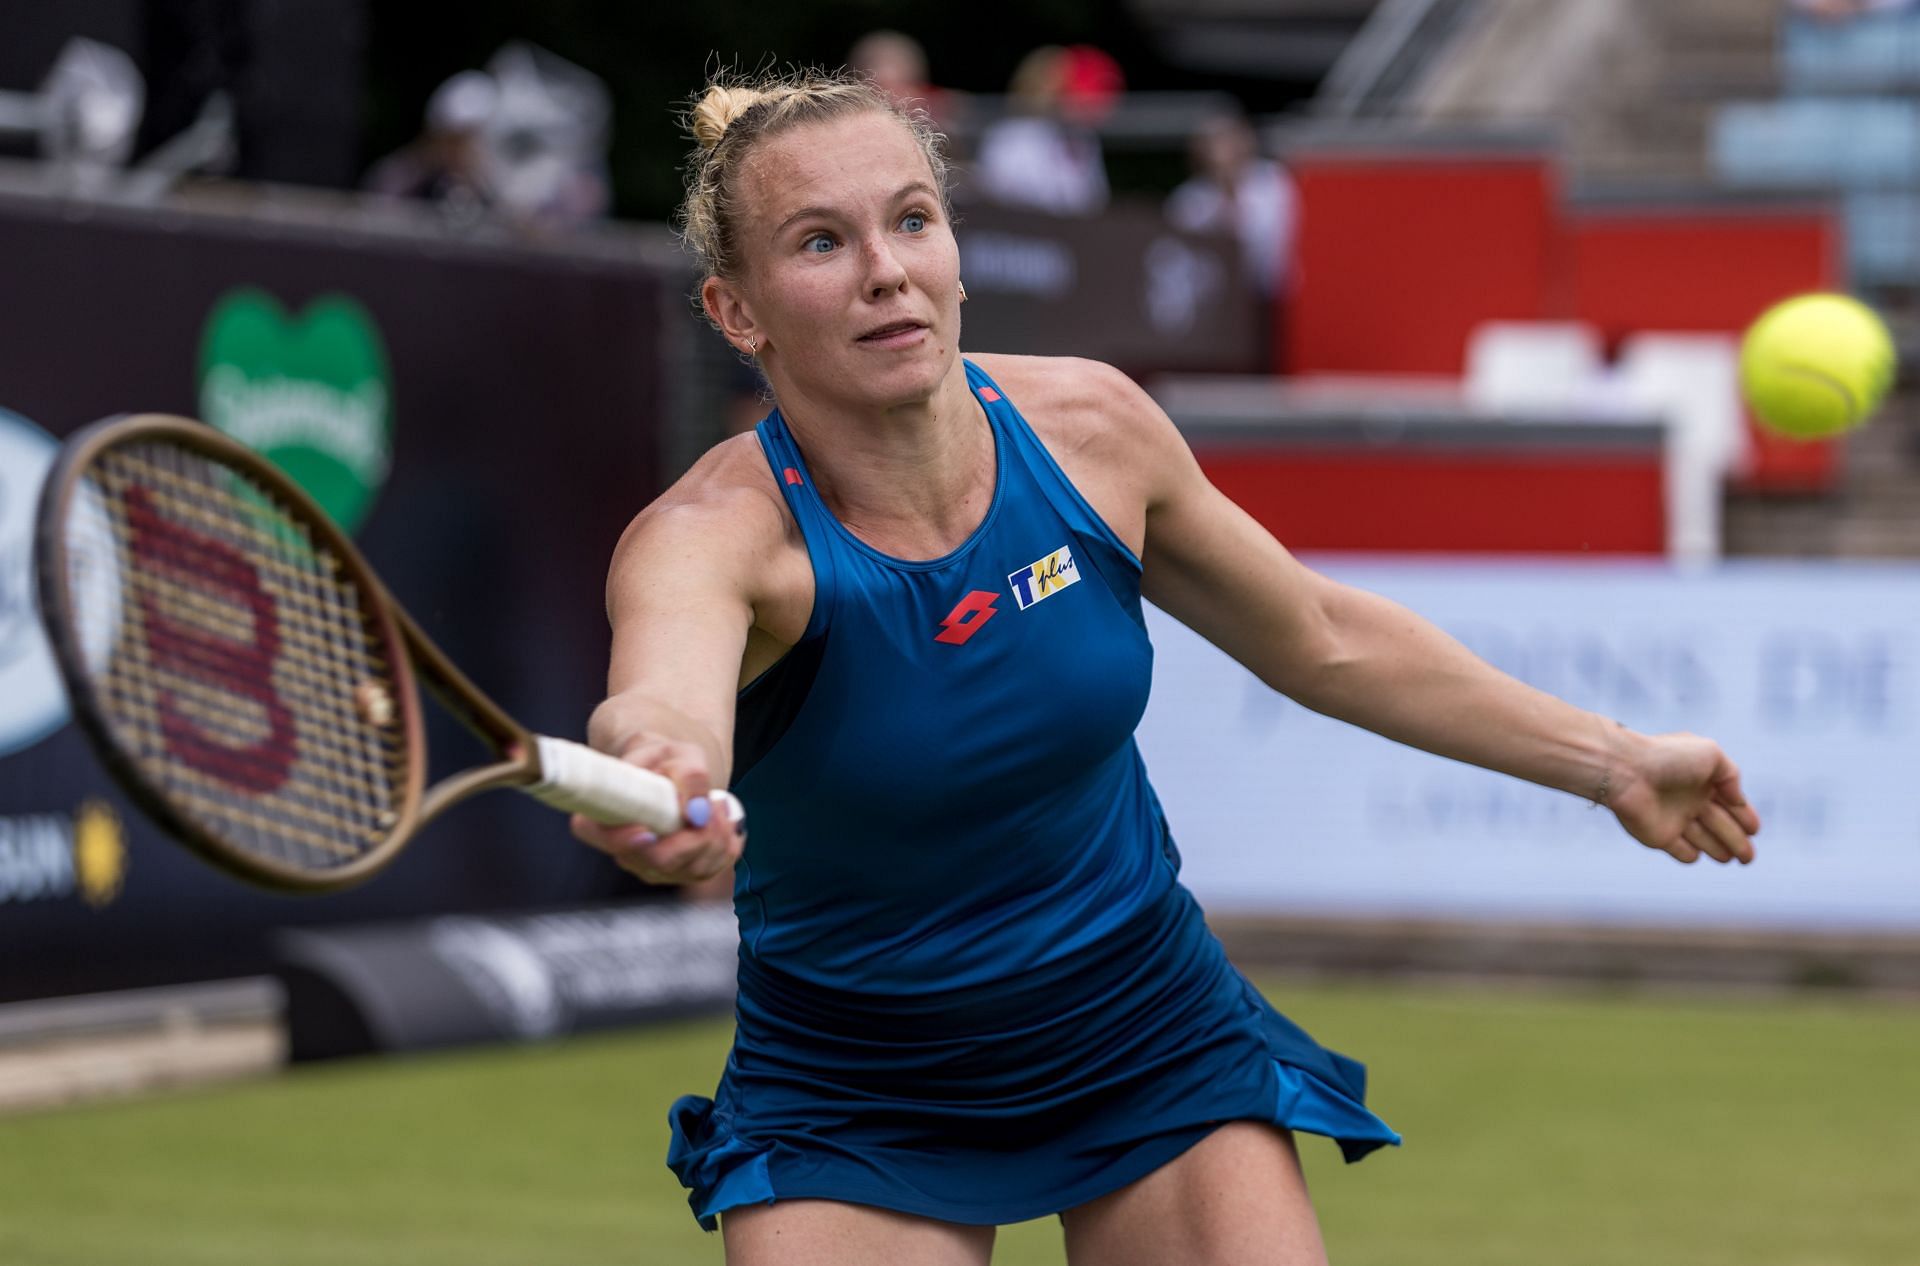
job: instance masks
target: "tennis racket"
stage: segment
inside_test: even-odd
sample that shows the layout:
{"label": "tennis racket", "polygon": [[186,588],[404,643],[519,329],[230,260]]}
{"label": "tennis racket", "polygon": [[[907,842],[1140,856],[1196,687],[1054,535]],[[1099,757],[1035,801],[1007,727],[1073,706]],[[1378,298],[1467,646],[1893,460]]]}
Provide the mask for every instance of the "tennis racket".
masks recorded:
{"label": "tennis racket", "polygon": [[[106,768],[159,826],[207,860],[254,883],[296,893],[337,890],[365,879],[385,864],[430,820],[460,800],[490,789],[515,786],[556,808],[666,833],[682,827],[678,792],[670,780],[573,742],[531,734],[476,688],[418,628],[327,515],[270,462],[201,422],[147,414],[98,422],[67,439],[43,487],[36,528],[35,569],[41,614],[77,719]],[[426,786],[426,753],[417,681],[488,744],[494,759]]]}

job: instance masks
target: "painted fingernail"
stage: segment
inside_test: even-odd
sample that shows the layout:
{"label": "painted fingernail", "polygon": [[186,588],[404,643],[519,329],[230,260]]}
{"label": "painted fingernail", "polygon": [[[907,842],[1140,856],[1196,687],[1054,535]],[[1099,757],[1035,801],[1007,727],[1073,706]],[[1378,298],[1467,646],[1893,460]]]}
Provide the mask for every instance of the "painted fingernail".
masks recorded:
{"label": "painted fingernail", "polygon": [[696,828],[705,828],[709,823],[712,816],[711,804],[707,797],[701,796],[688,800],[684,815],[688,824]]}

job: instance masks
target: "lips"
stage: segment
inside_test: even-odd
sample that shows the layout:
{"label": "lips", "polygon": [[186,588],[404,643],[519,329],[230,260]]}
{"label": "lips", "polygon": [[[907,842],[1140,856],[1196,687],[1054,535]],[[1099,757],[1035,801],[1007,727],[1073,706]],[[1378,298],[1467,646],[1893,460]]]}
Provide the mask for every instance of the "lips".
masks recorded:
{"label": "lips", "polygon": [[881,339],[925,328],[925,323],[913,320],[900,320],[876,327],[865,332],[858,338],[862,341]]}

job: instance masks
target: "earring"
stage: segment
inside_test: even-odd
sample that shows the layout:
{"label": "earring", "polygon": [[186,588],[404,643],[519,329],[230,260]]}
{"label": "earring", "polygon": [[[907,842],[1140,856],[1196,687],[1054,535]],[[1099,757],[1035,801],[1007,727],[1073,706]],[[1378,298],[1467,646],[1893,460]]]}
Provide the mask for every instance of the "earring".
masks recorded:
{"label": "earring", "polygon": [[759,341],[756,339],[749,339],[747,345],[749,356],[757,356]]}
{"label": "earring", "polygon": [[967,301],[968,296],[963,281],[958,284],[958,294],[959,302],[963,303]]}

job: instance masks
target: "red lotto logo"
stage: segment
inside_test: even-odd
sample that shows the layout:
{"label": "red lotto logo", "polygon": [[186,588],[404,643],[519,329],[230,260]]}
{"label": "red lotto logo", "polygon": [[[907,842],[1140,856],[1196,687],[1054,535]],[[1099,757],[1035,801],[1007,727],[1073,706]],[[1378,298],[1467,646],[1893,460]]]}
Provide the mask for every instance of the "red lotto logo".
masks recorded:
{"label": "red lotto logo", "polygon": [[973,591],[963,598],[941,622],[942,631],[936,635],[936,641],[957,645],[963,644],[997,612],[993,605],[998,595],[990,591]]}

